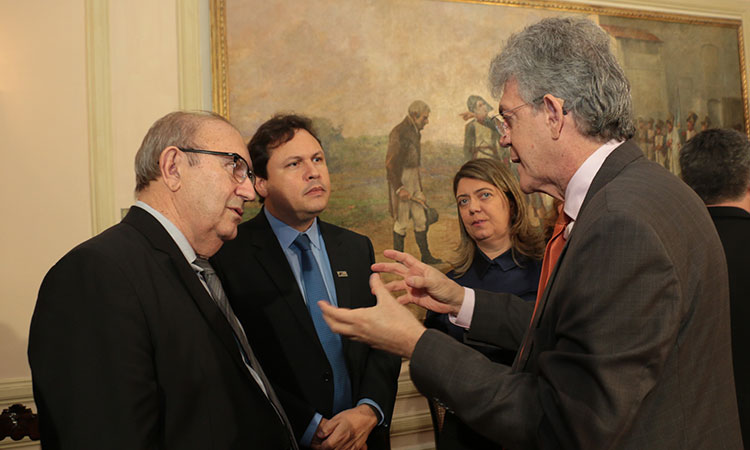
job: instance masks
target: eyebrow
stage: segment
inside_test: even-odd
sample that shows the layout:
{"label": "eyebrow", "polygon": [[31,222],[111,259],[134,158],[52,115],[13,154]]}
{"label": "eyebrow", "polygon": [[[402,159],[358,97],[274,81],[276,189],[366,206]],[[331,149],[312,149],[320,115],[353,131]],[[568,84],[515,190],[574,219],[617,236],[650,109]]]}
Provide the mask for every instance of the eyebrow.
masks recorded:
{"label": "eyebrow", "polygon": [[487,187],[483,187],[468,193],[464,193],[456,194],[456,198],[468,196],[471,194],[474,194],[479,193],[484,191],[493,192],[492,188]]}

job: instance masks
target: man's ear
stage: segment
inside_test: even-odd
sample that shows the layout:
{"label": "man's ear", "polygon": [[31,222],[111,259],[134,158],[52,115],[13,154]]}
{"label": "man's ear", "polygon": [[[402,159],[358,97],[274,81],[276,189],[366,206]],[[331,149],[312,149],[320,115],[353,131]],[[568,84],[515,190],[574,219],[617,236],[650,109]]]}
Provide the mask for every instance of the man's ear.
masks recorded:
{"label": "man's ear", "polygon": [[564,117],[566,113],[563,108],[564,100],[557,98],[550,94],[548,94],[543,97],[543,107],[547,117],[547,125],[551,133],[552,139],[558,139],[561,135],[564,123],[565,122]]}
{"label": "man's ear", "polygon": [[187,162],[186,155],[176,147],[171,146],[164,149],[160,155],[159,160],[159,166],[163,183],[173,192],[178,191],[181,185],[180,170]]}
{"label": "man's ear", "polygon": [[262,197],[267,197],[268,190],[267,189],[267,181],[266,179],[261,177],[257,177],[255,181],[255,189],[258,194]]}

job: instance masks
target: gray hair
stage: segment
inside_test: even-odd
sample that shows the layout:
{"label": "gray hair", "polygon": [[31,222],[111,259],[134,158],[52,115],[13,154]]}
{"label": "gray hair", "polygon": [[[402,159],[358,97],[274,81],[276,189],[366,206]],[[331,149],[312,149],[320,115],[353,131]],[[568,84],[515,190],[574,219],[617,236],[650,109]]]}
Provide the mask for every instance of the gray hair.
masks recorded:
{"label": "gray hair", "polygon": [[[218,114],[208,111],[177,111],[168,114],[158,120],[151,126],[143,140],[135,158],[136,188],[134,192],[138,193],[145,189],[151,181],[158,179],[160,175],[159,159],[163,150],[170,146],[188,148],[197,146],[194,140],[195,136],[203,124],[210,121],[220,121],[231,125],[225,118]],[[187,159],[190,165],[197,164],[198,158],[193,154],[187,154]]]}
{"label": "gray hair", "polygon": [[411,117],[415,117],[431,112],[429,107],[424,101],[418,100],[414,100],[410,105],[408,109],[408,113]]}
{"label": "gray hair", "polygon": [[633,123],[630,84],[610,49],[610,36],[590,20],[579,17],[557,17],[542,20],[511,36],[502,52],[494,58],[491,64],[489,78],[492,94],[499,98],[506,83],[511,80],[517,80],[520,97],[527,103],[537,102],[547,93],[564,100],[564,109],[575,114],[578,131],[603,142],[611,139],[626,140],[634,135],[635,127]]}
{"label": "gray hair", "polygon": [[682,178],[701,198],[707,204],[715,204],[740,199],[750,186],[750,143],[746,135],[738,131],[729,129],[710,129],[701,132],[686,142],[680,151],[679,160]]}

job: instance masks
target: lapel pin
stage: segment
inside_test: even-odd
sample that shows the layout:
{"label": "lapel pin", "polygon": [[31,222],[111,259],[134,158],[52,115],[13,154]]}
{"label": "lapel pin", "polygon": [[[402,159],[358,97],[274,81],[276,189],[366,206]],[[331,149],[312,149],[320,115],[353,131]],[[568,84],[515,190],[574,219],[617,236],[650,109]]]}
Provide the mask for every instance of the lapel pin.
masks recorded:
{"label": "lapel pin", "polygon": [[345,271],[337,271],[337,277],[342,278],[348,277],[348,273]]}

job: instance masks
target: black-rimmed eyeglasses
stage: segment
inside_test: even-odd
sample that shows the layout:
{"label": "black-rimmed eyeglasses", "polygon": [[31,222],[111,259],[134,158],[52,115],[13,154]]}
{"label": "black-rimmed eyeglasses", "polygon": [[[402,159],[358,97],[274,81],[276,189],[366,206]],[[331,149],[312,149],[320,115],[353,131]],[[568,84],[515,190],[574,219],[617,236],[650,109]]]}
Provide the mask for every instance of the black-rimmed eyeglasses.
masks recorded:
{"label": "black-rimmed eyeglasses", "polygon": [[251,183],[255,183],[255,174],[250,170],[248,162],[243,157],[236,153],[214,151],[208,150],[185,148],[178,147],[179,150],[186,153],[195,153],[212,155],[228,157],[232,157],[232,175],[238,183],[242,183],[249,178]]}

